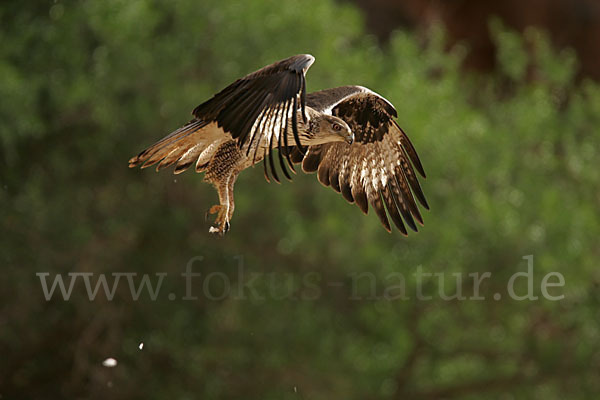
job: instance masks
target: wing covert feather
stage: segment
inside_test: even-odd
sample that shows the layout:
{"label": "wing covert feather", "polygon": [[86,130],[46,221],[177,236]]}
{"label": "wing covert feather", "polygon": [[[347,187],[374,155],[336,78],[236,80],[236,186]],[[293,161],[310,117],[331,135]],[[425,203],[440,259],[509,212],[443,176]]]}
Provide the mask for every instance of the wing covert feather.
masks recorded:
{"label": "wing covert feather", "polygon": [[[314,61],[314,57],[304,53],[272,64],[262,68],[236,81],[193,110],[193,115],[197,118],[209,121],[214,121],[235,139],[241,147],[249,141],[258,126],[267,114],[276,119],[284,117],[282,121],[287,125],[288,118],[292,117],[296,146],[301,147],[297,133],[296,118],[296,112],[299,107],[305,120],[304,110],[306,102],[305,97],[305,73]],[[269,124],[273,127],[266,132],[262,131],[255,134],[271,136],[269,143],[273,142],[272,137],[279,137],[279,132],[275,128],[275,124]],[[291,113],[287,112],[288,107],[281,107],[291,101],[294,107]],[[281,141],[276,138],[277,147],[281,150],[283,146]]]}
{"label": "wing covert feather", "polygon": [[429,208],[415,172],[415,168],[424,178],[425,173],[413,145],[394,119],[396,111],[389,101],[368,89],[358,86],[346,86],[307,94],[307,105],[319,111],[340,117],[348,124],[355,134],[355,141],[352,145],[340,142],[311,146],[302,161],[302,167],[305,172],[317,172],[319,182],[341,193],[346,200],[357,205],[366,215],[370,204],[386,230],[391,231],[388,215],[401,233],[407,234],[406,225],[417,232],[415,220],[422,225],[423,219],[417,205],[417,200],[425,209]]}

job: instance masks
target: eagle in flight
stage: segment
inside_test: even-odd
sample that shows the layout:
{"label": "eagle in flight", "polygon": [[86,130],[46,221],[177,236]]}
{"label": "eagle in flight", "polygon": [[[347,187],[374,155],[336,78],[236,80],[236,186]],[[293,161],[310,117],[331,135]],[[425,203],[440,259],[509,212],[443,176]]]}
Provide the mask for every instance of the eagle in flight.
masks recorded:
{"label": "eagle in flight", "polygon": [[413,145],[394,119],[398,115],[392,104],[377,93],[360,86],[346,86],[306,93],[305,74],[314,61],[314,56],[305,54],[293,56],[264,67],[236,81],[193,110],[193,119],[184,126],[168,135],[129,160],[130,169],[140,165],[145,168],[158,163],[156,170],[175,165],[174,174],[181,173],[195,163],[196,172],[205,172],[205,180],[213,184],[218,193],[219,204],[211,207],[208,212],[217,216],[209,231],[221,235],[228,231],[234,208],[234,182],[241,171],[263,160],[265,179],[280,182],[276,164],[287,179],[292,179],[288,169],[295,173],[294,164],[301,163],[303,172],[317,172],[318,179],[324,186],[330,186],[348,201],[355,204],[367,215],[369,203],[387,231],[391,232],[388,214],[398,229],[406,236],[407,232],[405,224],[417,232],[415,220],[422,225],[423,221],[415,197],[425,209],[429,209],[415,171],[425,178],[425,173]]}

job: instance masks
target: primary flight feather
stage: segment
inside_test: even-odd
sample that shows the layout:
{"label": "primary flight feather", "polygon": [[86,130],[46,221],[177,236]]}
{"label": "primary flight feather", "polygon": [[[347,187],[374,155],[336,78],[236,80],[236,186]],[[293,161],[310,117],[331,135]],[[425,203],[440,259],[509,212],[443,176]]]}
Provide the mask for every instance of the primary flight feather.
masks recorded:
{"label": "primary flight feather", "polygon": [[[317,172],[318,179],[324,186],[330,186],[348,201],[356,204],[366,214],[370,203],[386,230],[391,231],[388,214],[397,228],[406,236],[407,230],[405,224],[417,232],[416,222],[423,224],[417,201],[425,208],[429,208],[415,171],[425,178],[425,173],[413,145],[394,119],[398,115],[391,103],[377,93],[360,86],[345,86],[306,94],[305,73],[315,60],[313,56],[307,54],[295,56],[273,63],[236,81],[193,110],[193,119],[181,128],[175,131],[129,160],[129,167],[157,165],[156,170],[175,165],[174,173],[181,173],[195,163],[196,172],[205,172],[205,180],[213,184],[219,196],[219,204],[210,208],[208,212],[218,214],[209,232],[222,235],[229,230],[234,208],[233,188],[239,172],[263,160],[265,177],[269,182],[271,178],[279,182],[276,164],[287,179],[291,179],[288,168],[295,172],[294,164],[301,163],[304,172]],[[277,154],[275,162],[273,155],[275,148]]]}

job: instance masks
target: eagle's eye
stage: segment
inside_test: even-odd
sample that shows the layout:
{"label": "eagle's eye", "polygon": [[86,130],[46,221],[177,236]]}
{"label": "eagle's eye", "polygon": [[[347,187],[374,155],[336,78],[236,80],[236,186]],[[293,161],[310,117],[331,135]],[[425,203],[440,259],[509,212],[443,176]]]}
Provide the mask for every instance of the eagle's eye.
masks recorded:
{"label": "eagle's eye", "polygon": [[342,130],[342,126],[341,125],[337,123],[333,123],[332,128],[334,131],[338,132]]}

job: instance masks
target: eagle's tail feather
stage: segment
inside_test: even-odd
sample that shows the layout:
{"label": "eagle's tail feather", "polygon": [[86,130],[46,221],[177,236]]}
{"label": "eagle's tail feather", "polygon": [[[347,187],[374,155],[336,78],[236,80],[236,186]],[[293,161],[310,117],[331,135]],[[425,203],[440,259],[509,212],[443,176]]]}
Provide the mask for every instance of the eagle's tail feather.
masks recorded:
{"label": "eagle's tail feather", "polygon": [[202,152],[209,145],[208,140],[202,140],[202,137],[198,135],[202,129],[208,124],[203,121],[194,119],[181,128],[173,132],[129,160],[129,167],[132,168],[141,165],[143,169],[158,163],[157,170],[168,167],[177,163],[177,167],[176,172],[181,172],[188,167]]}

